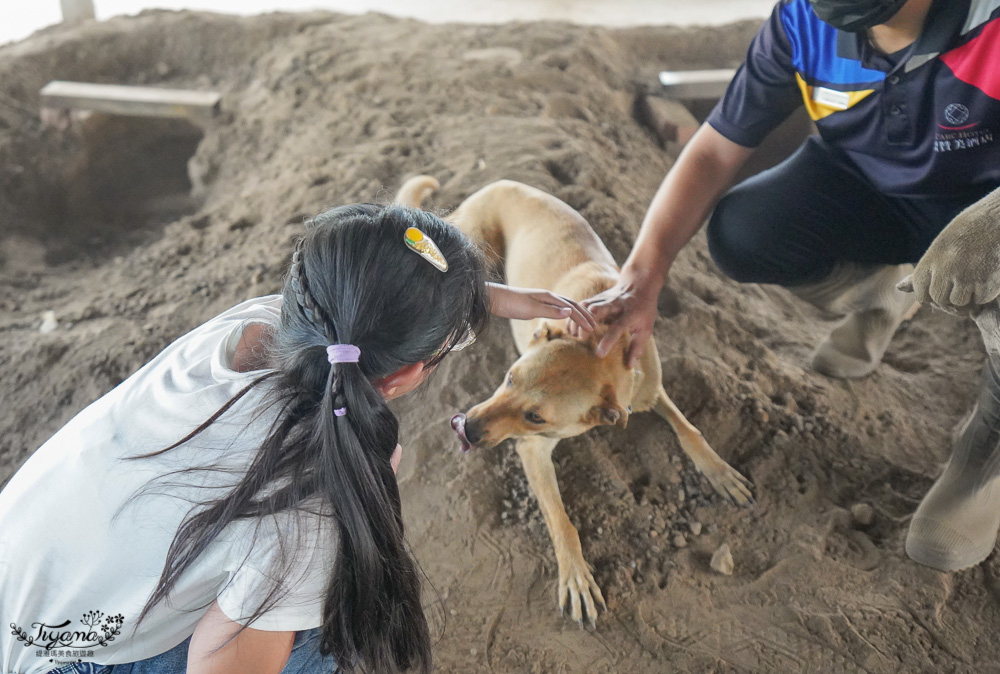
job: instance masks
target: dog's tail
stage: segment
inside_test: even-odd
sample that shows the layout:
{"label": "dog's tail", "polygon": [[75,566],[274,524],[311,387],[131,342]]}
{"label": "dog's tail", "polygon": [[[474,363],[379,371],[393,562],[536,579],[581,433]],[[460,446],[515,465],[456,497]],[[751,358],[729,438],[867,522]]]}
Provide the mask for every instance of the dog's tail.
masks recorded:
{"label": "dog's tail", "polygon": [[425,175],[421,175],[409,179],[401,186],[394,199],[396,203],[415,208],[420,208],[424,200],[440,187],[438,180],[431,176]]}

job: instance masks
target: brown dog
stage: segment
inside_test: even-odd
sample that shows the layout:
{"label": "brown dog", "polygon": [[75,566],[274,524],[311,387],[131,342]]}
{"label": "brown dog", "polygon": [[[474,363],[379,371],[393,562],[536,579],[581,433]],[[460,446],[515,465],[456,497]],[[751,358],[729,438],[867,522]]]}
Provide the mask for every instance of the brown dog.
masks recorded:
{"label": "brown dog", "polygon": [[[565,332],[564,323],[539,318],[533,321],[511,321],[515,342],[520,355],[493,396],[452,421],[464,447],[492,447],[512,437],[531,486],[537,497],[554,546],[559,570],[558,602],[561,611],[569,601],[572,619],[582,621],[584,609],[592,624],[596,617],[595,601],[605,602],[583,555],[578,532],[568,518],[561,499],[551,455],[559,439],[579,435],[599,425],[625,426],[631,413],[653,410],[671,424],[684,451],[718,491],[740,506],[751,503],[750,482],[720,458],[672,402],[662,386],[660,360],[653,340],[645,347],[638,368],[628,370],[624,359],[629,337],[623,337],[606,357],[599,358],[593,353],[602,331],[577,341]],[[502,180],[487,186],[466,199],[447,219],[469,236],[484,243],[488,252],[502,258],[509,285],[542,288],[579,301],[615,285],[619,271],[609,252],[583,217],[562,201],[539,190],[517,182]],[[439,187],[434,177],[420,176],[406,181],[397,195],[396,202],[419,208],[424,198]]]}

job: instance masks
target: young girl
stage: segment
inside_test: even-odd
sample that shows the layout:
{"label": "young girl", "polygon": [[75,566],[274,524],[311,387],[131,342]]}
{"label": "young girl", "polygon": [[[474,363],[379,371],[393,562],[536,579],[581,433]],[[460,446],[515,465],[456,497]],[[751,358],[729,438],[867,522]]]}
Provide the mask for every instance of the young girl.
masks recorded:
{"label": "young girl", "polygon": [[506,318],[569,317],[594,325],[576,304],[555,295],[486,284],[483,256],[458,230],[426,212],[399,206],[350,205],[317,216],[297,248],[282,294],[243,302],[182,337],[119,386],[81,412],[30,457],[0,493],[0,612],[9,629],[0,634],[0,673],[80,672],[114,674],[230,672],[249,673],[430,670],[429,629],[422,611],[418,573],[405,540],[395,473],[399,460],[398,423],[385,401],[416,388],[439,361],[483,327],[489,310]]}

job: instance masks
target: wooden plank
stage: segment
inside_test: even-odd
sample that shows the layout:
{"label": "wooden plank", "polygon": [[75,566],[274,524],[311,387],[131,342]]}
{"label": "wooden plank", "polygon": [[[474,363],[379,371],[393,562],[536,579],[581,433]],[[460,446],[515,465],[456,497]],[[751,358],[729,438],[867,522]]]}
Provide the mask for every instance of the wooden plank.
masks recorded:
{"label": "wooden plank", "polygon": [[188,90],[97,84],[56,80],[49,83],[40,91],[42,108],[67,108],[136,116],[179,117],[197,120],[206,120],[218,113],[221,97],[219,93]]}
{"label": "wooden plank", "polygon": [[718,69],[714,70],[666,71],[660,72],[659,79],[664,88],[665,96],[673,100],[685,100],[716,99],[722,96],[735,73],[735,69]]}

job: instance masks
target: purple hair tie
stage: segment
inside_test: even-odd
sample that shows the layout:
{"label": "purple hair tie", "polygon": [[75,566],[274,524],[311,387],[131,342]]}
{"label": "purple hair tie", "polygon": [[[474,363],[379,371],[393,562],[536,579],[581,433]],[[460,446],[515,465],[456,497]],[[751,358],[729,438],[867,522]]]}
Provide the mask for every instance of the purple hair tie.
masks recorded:
{"label": "purple hair tie", "polygon": [[[334,344],[327,347],[328,360],[331,365],[339,363],[358,363],[361,352],[359,348],[350,344]],[[348,413],[346,407],[341,407],[334,410],[335,416],[340,417],[344,416]]]}
{"label": "purple hair tie", "polygon": [[361,352],[359,348],[350,344],[332,344],[327,347],[328,360],[330,364],[345,363],[355,363],[359,362]]}

